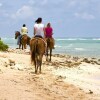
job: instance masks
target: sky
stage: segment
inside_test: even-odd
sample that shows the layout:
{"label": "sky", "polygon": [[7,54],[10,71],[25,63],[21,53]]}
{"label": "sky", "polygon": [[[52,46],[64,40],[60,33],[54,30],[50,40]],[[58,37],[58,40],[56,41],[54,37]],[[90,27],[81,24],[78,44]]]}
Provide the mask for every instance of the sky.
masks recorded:
{"label": "sky", "polygon": [[100,0],[0,0],[0,37],[14,37],[15,31],[20,31],[21,28],[23,24],[26,24],[27,27],[29,32],[28,35],[32,37],[33,35],[33,28],[35,21],[38,17],[42,17],[43,21],[43,24],[46,26],[47,23],[50,22],[53,29],[54,37],[100,37]]}

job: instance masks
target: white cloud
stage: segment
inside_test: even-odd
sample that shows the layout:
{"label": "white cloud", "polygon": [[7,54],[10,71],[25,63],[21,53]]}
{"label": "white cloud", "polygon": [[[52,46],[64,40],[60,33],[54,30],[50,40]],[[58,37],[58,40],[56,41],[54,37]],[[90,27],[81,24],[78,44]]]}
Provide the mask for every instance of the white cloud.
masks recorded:
{"label": "white cloud", "polygon": [[2,3],[0,3],[0,8],[2,5]]}
{"label": "white cloud", "polygon": [[16,19],[17,18],[21,19],[25,19],[30,17],[33,16],[33,11],[31,7],[29,6],[23,6],[22,8],[18,9],[16,13],[11,16],[12,18]]}
{"label": "white cloud", "polygon": [[95,16],[91,14],[89,14],[85,12],[83,13],[77,13],[73,14],[75,15],[75,17],[83,19],[90,20],[95,19]]}

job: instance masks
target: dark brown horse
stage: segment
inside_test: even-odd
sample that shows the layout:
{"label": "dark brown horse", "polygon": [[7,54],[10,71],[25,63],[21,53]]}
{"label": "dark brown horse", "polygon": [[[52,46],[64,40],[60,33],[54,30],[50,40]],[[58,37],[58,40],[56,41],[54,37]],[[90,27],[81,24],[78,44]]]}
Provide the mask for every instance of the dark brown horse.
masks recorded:
{"label": "dark brown horse", "polygon": [[[51,61],[52,51],[53,48],[54,50],[54,39],[52,38],[46,38],[47,46],[47,52],[46,50],[47,54],[45,55],[47,55],[46,59],[47,61]],[[48,57],[50,54],[50,59],[48,59]]]}
{"label": "dark brown horse", "polygon": [[38,68],[40,73],[41,73],[41,68],[43,55],[45,52],[45,43],[43,39],[41,38],[36,37],[32,39],[31,38],[30,44],[31,58],[31,62],[34,63],[35,67],[35,72],[36,74],[38,72]]}
{"label": "dark brown horse", "polygon": [[[19,44],[19,50],[21,47],[22,44],[22,50],[27,48],[26,45],[30,45],[30,39],[32,38],[28,37],[30,36],[24,35],[20,37],[21,39],[20,43]],[[21,35],[19,31],[16,31],[15,34],[15,39],[19,38],[17,37]]]}

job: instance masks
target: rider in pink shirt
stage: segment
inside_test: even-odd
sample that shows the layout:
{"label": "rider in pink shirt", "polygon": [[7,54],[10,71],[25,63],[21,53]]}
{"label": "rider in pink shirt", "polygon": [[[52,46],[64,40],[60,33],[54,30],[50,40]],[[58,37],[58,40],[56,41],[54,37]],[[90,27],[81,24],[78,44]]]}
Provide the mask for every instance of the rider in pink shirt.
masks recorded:
{"label": "rider in pink shirt", "polygon": [[45,37],[48,38],[52,38],[53,29],[52,28],[50,24],[51,23],[48,23],[46,28],[45,29]]}
{"label": "rider in pink shirt", "polygon": [[[45,29],[45,38],[50,38],[52,41],[54,45],[55,43],[53,36],[52,38],[53,32],[53,30],[50,23],[48,23],[46,28]],[[53,48],[54,50],[54,46],[53,44]]]}

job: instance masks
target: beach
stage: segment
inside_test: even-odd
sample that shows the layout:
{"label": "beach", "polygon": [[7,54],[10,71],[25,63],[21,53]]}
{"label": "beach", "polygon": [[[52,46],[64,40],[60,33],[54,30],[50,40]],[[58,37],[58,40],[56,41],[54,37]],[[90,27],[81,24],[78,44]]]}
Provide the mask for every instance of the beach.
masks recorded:
{"label": "beach", "polygon": [[[99,12],[100,4],[100,0],[56,0],[58,1],[52,0],[42,0],[42,2],[38,0],[11,0],[11,2],[6,0],[0,0],[0,15],[1,13],[0,20],[0,100],[100,100],[100,10]],[[45,56],[49,54],[48,53],[48,49],[52,52],[52,56],[50,60]],[[43,65],[39,68],[35,64],[39,65]],[[44,41],[38,41],[38,39]],[[37,54],[43,54],[40,56]],[[42,64],[40,61],[42,58]],[[36,41],[34,40],[36,36]]]}
{"label": "beach", "polygon": [[31,64],[31,62],[30,55],[28,50],[14,49],[10,49],[6,52],[0,52],[0,100],[100,100],[100,59],[94,58],[89,58],[73,56],[68,55],[54,54],[52,56],[52,60],[51,62],[47,62],[45,56],[43,56],[42,68],[42,72],[40,75],[39,73],[37,74],[34,73],[34,65]]}

